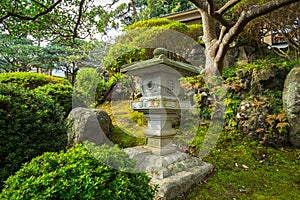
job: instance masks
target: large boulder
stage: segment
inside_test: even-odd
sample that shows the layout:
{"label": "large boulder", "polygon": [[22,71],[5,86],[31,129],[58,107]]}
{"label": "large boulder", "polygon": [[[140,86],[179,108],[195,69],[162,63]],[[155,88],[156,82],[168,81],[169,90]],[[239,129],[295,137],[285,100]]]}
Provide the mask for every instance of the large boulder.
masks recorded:
{"label": "large boulder", "polygon": [[283,97],[283,105],[285,110],[287,114],[287,116],[290,126],[290,140],[292,144],[298,147],[300,147],[300,65],[299,65],[295,67],[289,72],[284,84]]}
{"label": "large boulder", "polygon": [[88,140],[89,141],[93,142],[98,145],[107,144],[112,145],[112,143],[109,139],[112,132],[113,127],[112,122],[109,116],[105,111],[94,109],[90,109],[81,107],[77,107],[72,110],[69,115],[68,120],[68,142],[67,147],[71,147]]}
{"label": "large boulder", "polygon": [[237,128],[242,134],[260,142],[262,144],[268,146],[272,146],[278,148],[289,144],[289,140],[288,136],[276,128],[277,124],[282,121],[277,120],[275,115],[273,113],[274,108],[270,103],[269,97],[263,96],[257,96],[255,97],[251,97],[241,102],[240,106],[239,106],[236,118],[238,124]]}
{"label": "large boulder", "polygon": [[282,90],[283,88],[283,83],[287,75],[287,70],[285,69],[280,69],[273,67],[267,67],[269,68],[259,69],[254,69],[252,73],[252,78],[251,85],[250,94],[254,96],[260,95],[265,92],[269,90]]}

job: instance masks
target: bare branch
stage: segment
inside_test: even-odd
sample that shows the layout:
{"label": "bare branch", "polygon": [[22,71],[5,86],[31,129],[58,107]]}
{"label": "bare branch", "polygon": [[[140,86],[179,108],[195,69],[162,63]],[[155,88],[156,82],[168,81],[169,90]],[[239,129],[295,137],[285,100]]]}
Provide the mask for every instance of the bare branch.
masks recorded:
{"label": "bare branch", "polygon": [[223,16],[218,14],[214,12],[212,16],[224,26],[228,28],[230,27],[230,22],[223,17]]}
{"label": "bare branch", "polygon": [[[293,27],[292,29],[291,27],[289,33],[282,31],[279,32],[278,34],[282,36],[285,42],[286,41],[289,45],[290,46],[295,49],[299,49],[299,42],[297,42],[297,36],[290,35],[292,31]],[[274,21],[267,17],[263,17],[265,21],[272,25],[272,27],[278,30],[282,30],[288,26],[284,24],[283,25],[283,26],[287,26],[286,27],[278,26],[278,24],[274,23]],[[298,28],[297,30],[299,30]]]}
{"label": "bare branch", "polygon": [[219,15],[222,15],[223,14],[228,10],[234,6],[242,0],[231,0],[229,1],[217,11],[215,12]]}
{"label": "bare branch", "polygon": [[113,0],[113,2],[109,4],[109,3],[102,7],[110,7],[110,8],[118,2],[120,0]]}

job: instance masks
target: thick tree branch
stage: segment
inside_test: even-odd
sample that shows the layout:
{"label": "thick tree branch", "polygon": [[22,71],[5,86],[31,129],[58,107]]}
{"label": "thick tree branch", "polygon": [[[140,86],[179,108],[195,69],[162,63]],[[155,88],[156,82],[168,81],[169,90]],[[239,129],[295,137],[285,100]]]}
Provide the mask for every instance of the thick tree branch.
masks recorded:
{"label": "thick tree branch", "polygon": [[[135,1],[136,0],[131,0],[131,4],[133,9],[133,15],[135,19],[135,22],[138,22],[139,20],[139,19],[136,8]],[[130,6],[129,4],[129,8],[130,10]]]}
{"label": "thick tree branch", "polygon": [[0,18],[0,23],[1,23],[6,19],[10,17],[14,17],[24,20],[33,21],[37,19],[41,16],[46,14],[52,11],[56,6],[62,2],[62,0],[59,0],[53,4],[42,12],[39,13],[33,17],[25,16],[18,13],[12,12],[6,12],[8,13],[4,16]]}
{"label": "thick tree branch", "polygon": [[293,3],[299,2],[299,0],[274,0],[258,6],[257,5],[251,6],[247,12],[246,10],[246,15],[244,21],[247,23],[256,18],[271,12],[275,10],[284,6],[289,5]]}
{"label": "thick tree branch", "polygon": [[216,10],[216,14],[221,15],[223,14],[231,8],[241,1],[242,0],[231,0],[229,1],[217,11]]}
{"label": "thick tree branch", "polygon": [[234,39],[243,29],[250,21],[256,18],[271,12],[279,8],[299,1],[300,0],[275,0],[266,3],[259,6],[254,6],[250,7],[248,11],[243,11],[237,21],[230,29],[226,35],[224,37],[222,43],[226,42],[231,43]]}
{"label": "thick tree branch", "polygon": [[206,45],[207,45],[213,41],[216,40],[216,33],[215,24],[215,20],[209,13],[205,11],[200,9],[199,11],[200,11],[202,18],[203,29],[204,39],[203,39]]}
{"label": "thick tree branch", "polygon": [[214,8],[215,10],[214,5],[214,1],[212,0],[207,0],[208,4],[208,13],[212,16],[213,16],[215,11]]}
{"label": "thick tree branch", "polygon": [[3,16],[0,18],[0,23],[1,23],[12,15],[9,14],[7,14]]}
{"label": "thick tree branch", "polygon": [[80,3],[79,7],[79,11],[76,24],[75,25],[73,32],[73,41],[78,35],[77,30],[81,22],[81,20],[83,12],[83,8],[85,1],[86,0],[81,0]]}

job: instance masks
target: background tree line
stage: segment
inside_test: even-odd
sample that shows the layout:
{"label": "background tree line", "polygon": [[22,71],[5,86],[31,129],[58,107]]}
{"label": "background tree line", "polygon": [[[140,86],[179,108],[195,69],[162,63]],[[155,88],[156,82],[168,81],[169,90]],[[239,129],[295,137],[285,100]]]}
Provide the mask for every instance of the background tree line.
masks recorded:
{"label": "background tree line", "polygon": [[[198,8],[202,18],[202,42],[205,46],[205,56],[206,60],[204,72],[214,74],[222,73],[224,57],[234,41],[245,40],[254,40],[259,44],[262,36],[271,32],[276,29],[289,44],[289,51],[276,50],[277,53],[290,59],[299,58],[299,12],[297,8],[299,4],[298,0],[257,1],[225,0],[159,0],[155,1],[147,0],[132,0],[121,4],[116,0],[104,5],[96,1],[78,0],[73,1],[61,0],[40,0],[30,1],[18,0],[13,4],[6,2],[1,2],[0,21],[1,42],[0,61],[0,71],[27,71],[34,67],[49,69],[55,68],[64,70],[69,79],[73,82],[76,74],[81,67],[90,66],[97,67],[102,65],[102,60],[109,46],[106,42],[94,40],[95,33],[101,33],[104,37],[111,28],[119,28],[140,21],[182,11],[193,8]],[[262,32],[263,27],[266,31]]]}

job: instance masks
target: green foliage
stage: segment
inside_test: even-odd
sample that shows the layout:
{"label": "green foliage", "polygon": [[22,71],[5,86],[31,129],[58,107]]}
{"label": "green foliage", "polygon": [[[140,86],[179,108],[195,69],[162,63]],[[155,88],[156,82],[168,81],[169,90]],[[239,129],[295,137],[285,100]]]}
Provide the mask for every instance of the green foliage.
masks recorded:
{"label": "green foliage", "polygon": [[132,30],[144,28],[151,28],[158,27],[162,29],[166,29],[176,31],[189,36],[195,40],[197,41],[199,36],[202,34],[202,25],[200,24],[186,25],[186,24],[175,21],[170,20],[163,18],[154,18],[156,19],[142,20],[131,25],[126,27],[125,29],[128,30]]}
{"label": "green foliage", "polygon": [[[41,68],[47,70],[57,68],[61,69],[61,66],[64,65],[69,58],[76,55],[78,58],[78,54],[84,56],[83,52],[78,52],[78,50],[74,48],[71,48],[65,45],[60,44],[56,41],[47,44],[47,46],[39,46],[36,41],[30,40],[26,38],[13,36],[10,35],[0,34],[0,72],[29,71],[33,68]],[[83,45],[81,48],[83,49]]]}
{"label": "green foliage", "polygon": [[43,86],[39,86],[34,90],[40,92],[38,93],[43,93],[49,96],[56,102],[65,109],[64,110],[64,111],[67,116],[72,109],[72,98],[73,90],[71,85],[69,84],[55,83],[57,84],[47,84]]}
{"label": "green foliage", "polygon": [[0,195],[0,199],[91,199],[152,199],[154,196],[155,189],[148,185],[150,179],[145,173],[127,173],[121,170],[116,170],[98,160],[106,162],[112,161],[117,165],[134,166],[133,161],[129,160],[128,155],[124,152],[115,147],[101,146],[101,147],[88,144],[88,149],[92,150],[92,154],[82,145],[77,145],[76,147],[68,149],[66,152],[54,153],[49,152],[45,153],[41,156],[34,158],[30,163],[26,163],[15,175],[10,177],[6,182],[5,188]]}
{"label": "green foliage", "polygon": [[224,68],[222,74],[223,79],[227,82],[234,82],[239,81],[237,75],[236,76],[236,71],[241,70],[247,70],[251,71],[255,69],[263,69],[267,68],[272,67],[275,69],[286,69],[288,73],[292,68],[300,63],[300,60],[295,60],[291,62],[286,60],[287,59],[272,55],[269,55],[269,56],[263,59],[258,59],[255,61],[251,63],[249,63],[245,65],[237,65],[236,67],[232,67]]}
{"label": "green foliage", "polygon": [[[194,45],[199,44],[197,43],[199,35],[202,31],[202,25],[188,25],[178,22],[165,19],[151,19],[149,20],[143,20],[126,27],[127,33],[119,37],[116,45],[112,46],[103,60],[103,65],[108,71],[113,72],[119,72],[121,67],[126,64],[129,64],[137,61],[149,59],[153,57],[153,50],[157,47],[161,46],[162,44],[174,48],[171,50],[175,53],[185,51],[182,49],[192,49]],[[184,38],[181,44],[174,43],[174,41],[178,40],[178,36]],[[182,45],[183,42],[186,45]]]}
{"label": "green foliage", "polygon": [[135,137],[126,133],[127,132],[122,131],[122,129],[118,127],[115,127],[113,130],[112,137],[110,138],[113,143],[116,144],[120,145],[120,147],[125,148],[137,146],[141,146],[141,145],[145,144],[145,138],[141,138]]}
{"label": "green foliage", "polygon": [[79,106],[84,107],[91,107],[89,108],[95,107],[96,100],[95,99],[97,85],[99,81],[100,77],[97,71],[93,68],[85,68],[81,69],[76,77],[76,81],[74,87],[74,96],[75,100],[74,101],[74,105],[75,107]]}
{"label": "green foliage", "polygon": [[0,73],[0,83],[8,83],[17,85],[23,87],[27,89],[35,89],[38,93],[42,93],[47,95],[64,108],[64,111],[66,115],[71,111],[72,107],[72,87],[70,83],[66,80],[62,78],[55,77],[46,75],[41,73],[18,72],[11,73]]}
{"label": "green foliage", "polygon": [[126,27],[125,29],[130,30],[140,28],[146,28],[157,27],[170,24],[170,22],[174,22],[164,18],[154,18],[156,19],[142,20],[131,25]]}
{"label": "green foliage", "polygon": [[66,144],[66,135],[65,128],[64,113],[61,107],[57,105],[54,101],[43,94],[35,91],[26,90],[13,84],[0,84],[0,138],[0,157],[0,182],[4,181],[7,177],[16,171],[21,167],[21,164],[30,160],[34,157],[41,154],[46,151],[57,151],[63,149]]}
{"label": "green foliage", "polygon": [[142,60],[146,60],[148,58],[146,55],[146,50],[144,49],[139,48],[135,47],[131,47],[130,45],[124,44],[122,42],[118,43],[109,49],[108,54],[104,57],[103,61],[103,65],[106,70],[112,73],[116,73],[120,72],[120,70],[121,66]]}
{"label": "green foliage", "polygon": [[287,69],[287,71],[290,71],[294,66],[300,62],[296,60],[292,62],[288,61],[284,58],[278,57],[276,56],[272,56],[272,57],[264,59],[259,59],[252,63],[250,63],[244,66],[244,68],[249,69],[261,69],[266,68],[271,66],[278,69]]}
{"label": "green foliage", "polygon": [[70,83],[66,80],[65,79],[51,76],[48,76],[44,74],[39,73],[19,72],[14,72],[12,73],[0,73],[0,83],[12,83],[17,85],[22,86],[25,88],[33,89],[39,87],[39,86],[43,86],[50,83],[55,84],[59,83],[62,84],[66,85],[70,85]]}
{"label": "green foliage", "polygon": [[190,1],[186,0],[166,0],[162,1],[144,0],[137,0],[135,1],[137,9],[141,11],[137,14],[140,19],[148,19],[158,17],[165,15],[174,13],[187,10],[192,8],[194,6],[193,5]]}
{"label": "green foliage", "polygon": [[102,145],[103,146],[98,146],[94,143],[88,141],[84,143],[87,149],[93,156],[95,158],[103,164],[108,165],[113,168],[119,170],[128,172],[137,173],[138,171],[135,160],[130,159],[128,154],[124,152],[124,150],[118,147],[118,145],[111,147],[106,144]]}
{"label": "green foliage", "polygon": [[38,53],[41,51],[41,48],[33,44],[33,41],[25,38],[19,38],[6,35],[2,34],[0,34],[0,72],[19,71],[28,71],[40,61],[37,58]]}
{"label": "green foliage", "polygon": [[147,125],[147,119],[144,117],[143,113],[135,111],[131,111],[129,115],[131,120],[133,120],[133,122],[139,125],[144,126],[142,125]]}
{"label": "green foliage", "polygon": [[[104,32],[107,27],[109,26],[114,9],[104,9],[102,4],[98,4],[94,3],[94,0],[88,1],[75,0],[71,1],[55,1],[51,0],[35,1],[20,0],[13,3],[5,1],[1,3],[0,23],[2,24],[0,27],[1,32],[8,32],[12,35],[20,36],[21,35],[25,36],[29,35],[36,39],[41,39],[52,40],[59,37],[63,38],[66,40],[70,40],[78,38],[85,38],[91,35],[97,31]],[[53,9],[47,9],[51,7]],[[37,16],[37,18],[33,17]]]}
{"label": "green foliage", "polygon": [[226,110],[225,111],[225,117],[226,129],[228,130],[235,129],[237,125],[237,123],[235,117],[237,114],[238,109],[241,102],[242,102],[241,98],[237,95],[233,93],[227,93],[227,97],[225,101]]}
{"label": "green foliage", "polygon": [[97,86],[95,100],[96,100],[96,104],[99,105],[103,103],[106,99],[107,92],[111,86],[115,83],[121,78],[122,74],[118,73],[117,73],[113,75],[115,76],[110,77],[108,81],[106,81],[105,82],[104,77],[100,78],[100,79]]}

